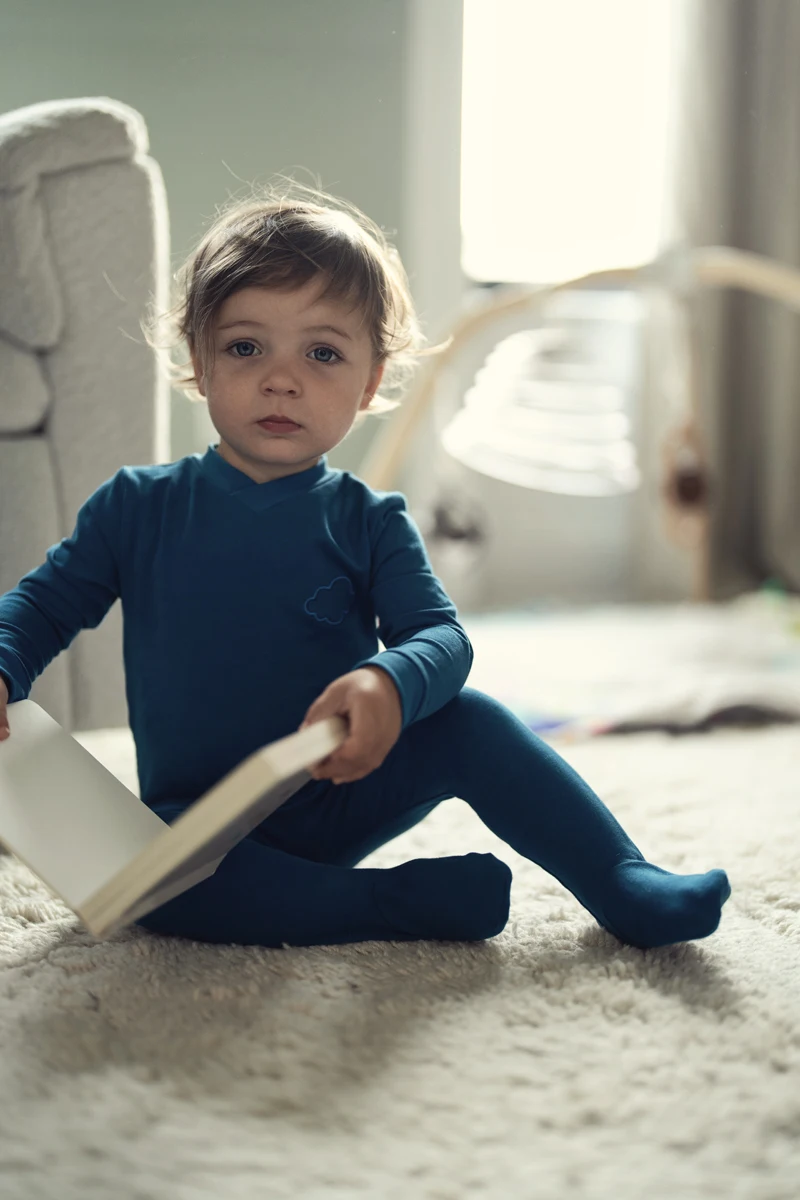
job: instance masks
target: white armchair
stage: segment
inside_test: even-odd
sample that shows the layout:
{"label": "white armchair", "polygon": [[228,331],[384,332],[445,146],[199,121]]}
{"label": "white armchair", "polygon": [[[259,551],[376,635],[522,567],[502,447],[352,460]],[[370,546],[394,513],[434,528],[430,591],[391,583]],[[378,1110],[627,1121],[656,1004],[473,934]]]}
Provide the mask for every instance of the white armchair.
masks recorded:
{"label": "white armchair", "polygon": [[[148,154],[148,134],[142,115],[126,105],[103,96],[44,102],[0,115],[0,594],[13,588],[22,576],[42,562],[48,548],[72,532],[79,507],[98,486],[122,466],[169,461],[169,386],[138,324],[151,301],[167,308],[170,276],[168,211],[161,169]],[[30,696],[69,731],[128,726],[123,667],[121,606],[117,602],[97,629],[84,631],[35,681]]]}

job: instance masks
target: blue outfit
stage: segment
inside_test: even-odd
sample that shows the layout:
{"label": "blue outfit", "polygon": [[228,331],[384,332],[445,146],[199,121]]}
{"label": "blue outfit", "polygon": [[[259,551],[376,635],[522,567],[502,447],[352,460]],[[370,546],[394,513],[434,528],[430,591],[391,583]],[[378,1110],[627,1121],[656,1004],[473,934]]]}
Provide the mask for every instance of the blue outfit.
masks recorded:
{"label": "blue outfit", "polygon": [[[12,703],[27,697],[34,680],[82,628],[96,628],[118,597],[123,604],[126,692],[143,801],[169,822],[257,748],[296,730],[310,705],[332,680],[360,666],[376,665],[391,675],[401,699],[403,731],[382,765],[361,781],[340,785],[313,779],[228,853],[214,874],[138,922],[150,930],[207,941],[278,946],[425,938],[476,939],[495,935],[508,920],[511,871],[491,853],[413,860],[394,868],[352,870],[372,850],[411,827],[447,797],[462,797],[500,838],[556,876],[599,921],[624,941],[644,946],[706,935],[717,926],[725,872],[678,878],[649,865],[601,801],[563,760],[499,702],[466,686],[473,651],[453,605],[431,569],[423,542],[400,493],[374,491],[351,473],[330,468],[325,458],[309,470],[260,484],[223,459],[214,445],[173,463],[121,468],[83,503],[72,535],[49,549],[45,561],[0,599],[0,667]],[[704,898],[664,918],[632,902],[653,883],[653,871],[672,880],[695,880]]]}

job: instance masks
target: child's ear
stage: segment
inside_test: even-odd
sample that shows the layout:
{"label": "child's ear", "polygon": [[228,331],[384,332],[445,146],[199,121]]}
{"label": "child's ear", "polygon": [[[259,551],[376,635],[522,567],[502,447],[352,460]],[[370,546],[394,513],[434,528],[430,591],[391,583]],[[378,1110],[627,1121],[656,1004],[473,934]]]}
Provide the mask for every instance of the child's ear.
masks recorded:
{"label": "child's ear", "polygon": [[194,349],[190,347],[190,355],[192,363],[194,375],[197,382],[198,390],[201,396],[205,397],[205,382],[200,363],[199,357]]}
{"label": "child's ear", "polygon": [[367,384],[365,389],[365,393],[359,406],[360,411],[366,409],[371,402],[379,386],[384,373],[385,363],[381,363],[375,370]]}

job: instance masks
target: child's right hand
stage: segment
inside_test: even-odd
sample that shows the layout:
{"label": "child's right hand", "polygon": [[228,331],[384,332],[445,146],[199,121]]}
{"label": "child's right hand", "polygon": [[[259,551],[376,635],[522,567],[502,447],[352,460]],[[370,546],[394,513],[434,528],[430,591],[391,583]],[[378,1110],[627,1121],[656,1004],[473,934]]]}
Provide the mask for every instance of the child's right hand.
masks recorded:
{"label": "child's right hand", "polygon": [[7,739],[10,735],[10,730],[8,726],[7,712],[8,690],[4,679],[0,675],[0,741]]}

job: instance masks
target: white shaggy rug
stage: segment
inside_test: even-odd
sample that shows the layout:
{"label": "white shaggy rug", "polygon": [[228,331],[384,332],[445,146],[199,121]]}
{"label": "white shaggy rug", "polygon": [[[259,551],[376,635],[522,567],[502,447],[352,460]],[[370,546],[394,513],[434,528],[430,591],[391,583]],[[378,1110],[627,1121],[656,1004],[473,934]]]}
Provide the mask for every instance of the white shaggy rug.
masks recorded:
{"label": "white shaggy rug", "polygon": [[[460,800],[443,804],[420,826],[371,856],[368,865],[393,865],[414,856],[492,850],[513,866],[512,916],[503,934],[486,943],[380,943],[284,950],[202,945],[132,929],[98,945],[17,859],[0,857],[0,1194],[4,1200],[185,1200],[235,1198],[454,1200],[469,1197],[599,1200],[797,1200],[800,1190],[800,742],[796,726],[675,738],[652,733],[575,745],[562,751],[599,791],[647,856],[666,868],[694,873],[722,865],[734,888],[718,932],[704,941],[645,952],[622,946],[599,927],[560,884],[497,841]],[[124,735],[99,733],[80,737],[132,787],[132,747]]]}

